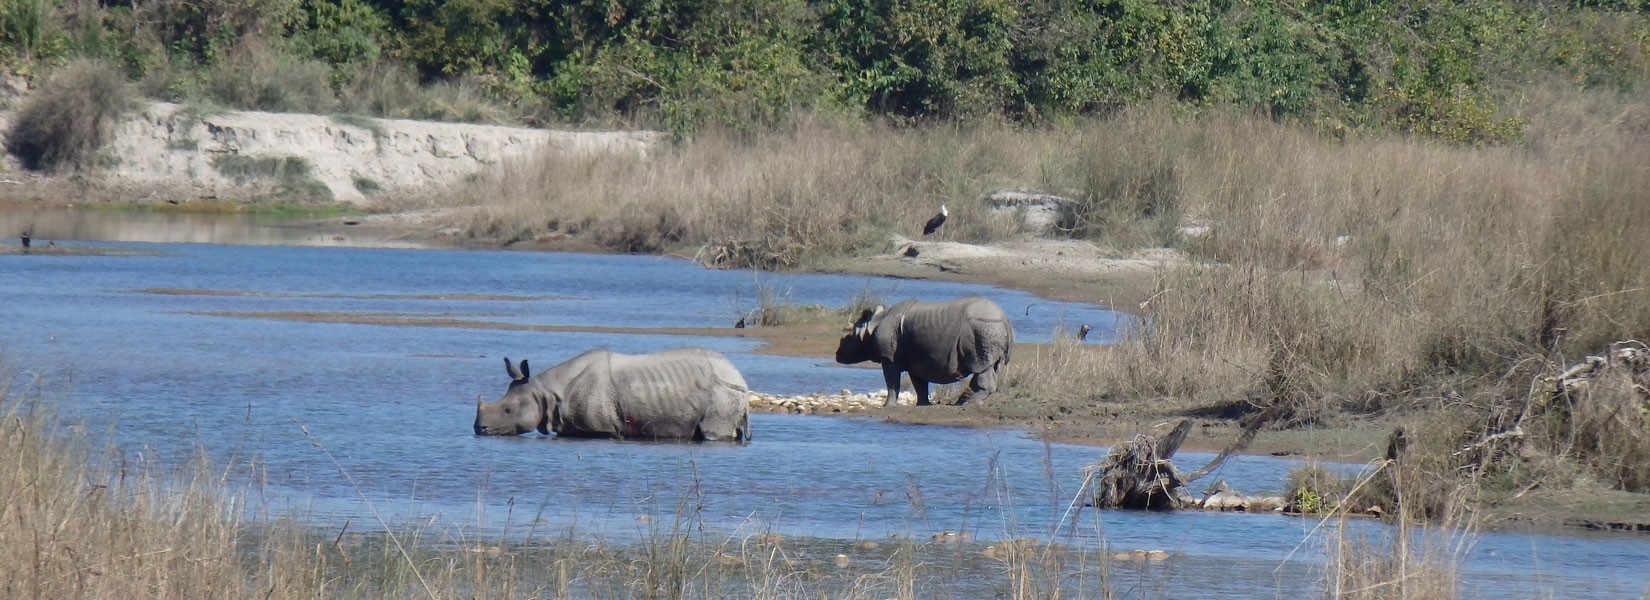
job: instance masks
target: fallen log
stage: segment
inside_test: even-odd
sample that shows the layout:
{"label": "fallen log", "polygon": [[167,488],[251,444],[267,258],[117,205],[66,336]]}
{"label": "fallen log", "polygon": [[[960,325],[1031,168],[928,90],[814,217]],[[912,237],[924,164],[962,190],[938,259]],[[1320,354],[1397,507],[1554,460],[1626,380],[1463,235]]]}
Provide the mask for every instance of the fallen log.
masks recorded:
{"label": "fallen log", "polygon": [[1191,419],[1182,420],[1169,434],[1160,439],[1144,434],[1138,434],[1131,440],[1116,445],[1100,463],[1088,467],[1096,483],[1096,490],[1092,505],[1096,507],[1147,510],[1171,510],[1196,507],[1202,504],[1187,491],[1188,484],[1212,472],[1233,453],[1242,451],[1252,442],[1260,427],[1278,414],[1275,405],[1253,416],[1237,439],[1210,462],[1190,475],[1183,475],[1171,461],[1192,427]]}

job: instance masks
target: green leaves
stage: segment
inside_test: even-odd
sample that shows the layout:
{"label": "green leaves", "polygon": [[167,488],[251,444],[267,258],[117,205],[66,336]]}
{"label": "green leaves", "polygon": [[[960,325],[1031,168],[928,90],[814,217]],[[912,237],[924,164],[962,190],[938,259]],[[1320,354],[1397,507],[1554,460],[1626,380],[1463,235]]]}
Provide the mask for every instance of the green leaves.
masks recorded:
{"label": "green leaves", "polygon": [[1015,5],[1005,0],[829,0],[820,3],[819,48],[832,60],[846,99],[871,111],[905,118],[986,116],[1001,114],[1005,106],[1019,94],[1020,84],[1012,67],[1013,31],[1020,19]]}
{"label": "green leaves", "polygon": [[1582,85],[1633,90],[1650,72],[1650,16],[1641,0],[1591,0],[1564,5],[1430,0],[685,0],[215,0],[110,5],[65,16],[39,0],[0,0],[0,54],[24,74],[75,53],[109,58],[153,88],[184,97],[199,89],[229,104],[270,94],[224,93],[247,82],[299,80],[302,94],[347,94],[377,73],[416,71],[420,85],[461,80],[520,115],[667,127],[685,136],[708,126],[754,132],[786,121],[793,113],[842,108],[903,123],[1008,119],[1032,124],[1103,112],[1162,98],[1191,107],[1229,106],[1331,127],[1337,132],[1363,127],[1395,129],[1457,143],[1499,143],[1518,139],[1523,124],[1500,113],[1492,93],[1495,85],[1558,77]]}

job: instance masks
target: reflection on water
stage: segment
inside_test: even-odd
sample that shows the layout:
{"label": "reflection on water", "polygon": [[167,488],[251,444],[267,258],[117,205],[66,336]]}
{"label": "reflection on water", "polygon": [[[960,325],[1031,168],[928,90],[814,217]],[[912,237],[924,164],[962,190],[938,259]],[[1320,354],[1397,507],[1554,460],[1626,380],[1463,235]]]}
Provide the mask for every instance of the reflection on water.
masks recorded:
{"label": "reflection on water", "polygon": [[0,210],[0,238],[13,238],[28,229],[38,243],[69,240],[126,242],[333,246],[416,247],[414,243],[353,236],[348,233],[325,233],[287,217],[257,214],[229,213],[200,213],[163,210],[133,210],[52,208]]}
{"label": "reflection on water", "polygon": [[[756,286],[751,273],[699,269],[687,261],[641,256],[172,244],[152,256],[1,256],[0,345],[23,367],[66,389],[65,412],[94,425],[106,423],[128,460],[167,464],[186,459],[199,447],[221,465],[256,457],[258,486],[249,508],[259,515],[299,509],[317,524],[368,523],[373,512],[472,532],[577,531],[621,540],[639,534],[638,516],[673,517],[687,505],[709,531],[767,531],[837,540],[925,537],[946,530],[971,532],[977,544],[1014,537],[1054,538],[1078,546],[1184,551],[1177,573],[1157,583],[1170,595],[1295,597],[1315,591],[1329,533],[1311,520],[1272,515],[1096,513],[1083,508],[1084,464],[1098,459],[1104,449],[1041,443],[1015,431],[900,425],[870,419],[755,414],[747,447],[561,440],[547,437],[479,438],[469,434],[475,395],[497,396],[507,385],[501,355],[548,366],[596,346],[637,353],[691,343],[726,353],[756,390],[785,393],[878,389],[882,379],[870,370],[839,367],[828,360],[757,355],[750,339],[586,331],[525,331],[228,318],[213,312],[278,312],[425,314],[489,312],[489,319],[534,325],[626,327],[723,327],[755,304]],[[1641,594],[1650,543],[1637,537],[1486,532],[1479,535],[1463,565],[1463,592],[1472,597],[1533,596],[1621,597]],[[1039,300],[1021,292],[948,283],[841,276],[773,275],[766,281],[793,302],[840,306],[865,290],[889,298],[945,298],[979,292],[1003,304],[1023,340],[1047,340],[1059,323],[1095,323],[1094,341],[1114,334],[1117,315],[1088,306]],[[1243,455],[1213,476],[1247,492],[1278,490],[1295,461]],[[157,294],[154,289],[237,291],[223,294]],[[1378,535],[1390,529],[1367,521],[1353,525]]]}

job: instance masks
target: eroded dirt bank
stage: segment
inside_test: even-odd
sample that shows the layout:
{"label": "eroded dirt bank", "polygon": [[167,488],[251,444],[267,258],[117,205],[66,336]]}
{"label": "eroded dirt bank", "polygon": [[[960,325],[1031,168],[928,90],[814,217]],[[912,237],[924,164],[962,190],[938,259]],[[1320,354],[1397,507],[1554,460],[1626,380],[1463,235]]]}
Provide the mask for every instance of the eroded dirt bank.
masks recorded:
{"label": "eroded dirt bank", "polygon": [[[49,203],[53,193],[69,194],[77,187],[94,189],[101,199],[134,203],[157,202],[179,203],[207,199],[244,199],[269,194],[345,202],[362,207],[372,207],[411,194],[422,195],[498,168],[506,161],[549,150],[577,155],[598,152],[644,153],[662,134],[645,131],[568,131],[362,117],[212,110],[156,101],[130,113],[117,124],[98,171],[73,175],[74,182],[46,180],[23,171],[8,155],[0,197],[30,195]],[[11,114],[0,110],[0,132],[11,130]]]}

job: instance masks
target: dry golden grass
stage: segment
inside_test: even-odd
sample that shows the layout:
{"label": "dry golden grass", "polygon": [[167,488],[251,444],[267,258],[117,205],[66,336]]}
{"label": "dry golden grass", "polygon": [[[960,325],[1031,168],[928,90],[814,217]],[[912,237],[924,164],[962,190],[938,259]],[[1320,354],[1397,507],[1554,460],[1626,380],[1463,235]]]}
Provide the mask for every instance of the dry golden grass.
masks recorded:
{"label": "dry golden grass", "polygon": [[[1452,410],[1477,435],[1496,433],[1496,412],[1522,400],[1531,381],[1616,340],[1650,338],[1650,235],[1650,144],[1650,106],[1634,96],[1545,85],[1529,87],[1511,108],[1530,123],[1525,143],[1467,148],[1396,136],[1334,139],[1307,128],[1221,111],[1186,116],[1165,105],[1132,109],[1113,117],[1030,131],[994,125],[908,130],[810,120],[781,135],[751,139],[707,134],[646,158],[552,158],[519,167],[482,190],[491,201],[468,226],[474,236],[524,240],[552,232],[581,236],[618,251],[693,251],[712,264],[796,267],[827,257],[892,250],[889,235],[910,236],[941,201],[954,209],[945,236],[986,243],[1016,235],[1007,217],[991,218],[981,196],[1001,188],[1059,193],[1075,200],[1059,231],[1117,249],[1177,245],[1207,265],[1163,274],[1150,300],[1138,308],[1152,325],[1107,353],[1057,344],[1015,359],[1004,395],[1025,411],[1067,416],[1105,402],[1147,402],[1188,414],[1231,416],[1279,403],[1289,424],[1344,423],[1348,417]],[[1541,451],[1584,461],[1628,490],[1646,490],[1650,467],[1637,468],[1650,436],[1582,435],[1602,442],[1564,448],[1549,442]],[[1208,224],[1206,235],[1182,235],[1186,224]]]}
{"label": "dry golden grass", "polygon": [[580,236],[606,248],[629,253],[703,249],[700,257],[714,264],[781,268],[884,246],[890,232],[918,238],[923,223],[947,202],[954,215],[942,233],[950,239],[985,241],[1004,238],[1013,230],[1009,219],[990,218],[976,197],[1014,182],[1020,174],[1036,171],[1035,157],[1014,150],[1019,141],[1008,128],[1000,135],[944,129],[912,131],[885,129],[867,125],[802,122],[787,132],[752,140],[708,133],[676,147],[660,147],[648,158],[602,156],[571,158],[552,152],[533,162],[511,166],[497,180],[478,186],[475,197],[485,208],[464,225],[471,236],[517,242],[553,233]]}
{"label": "dry golden grass", "polygon": [[[1406,599],[1445,600],[1459,597],[1459,568],[1475,541],[1479,522],[1471,513],[1476,487],[1456,482],[1439,514],[1425,520],[1418,511],[1402,509],[1389,513],[1392,527],[1364,527],[1373,524],[1366,516],[1371,506],[1416,507],[1441,497],[1429,488],[1435,481],[1421,481],[1421,487],[1410,485],[1428,474],[1387,460],[1365,475],[1343,480],[1316,466],[1303,467],[1292,473],[1294,489],[1292,503],[1297,509],[1321,515],[1313,532],[1324,532],[1320,538],[1329,562],[1324,573],[1326,597],[1349,600],[1402,598]],[[1388,496],[1391,503],[1384,500],[1371,503],[1370,497]]]}
{"label": "dry golden grass", "polygon": [[62,598],[238,598],[270,582],[242,569],[238,534],[237,505],[220,495],[221,478],[199,465],[177,472],[157,472],[139,457],[123,455],[112,450],[100,452],[71,440],[87,438],[49,418],[37,398],[24,398],[22,392],[8,389],[11,376],[0,381],[0,488],[0,589],[9,597]]}
{"label": "dry golden grass", "polygon": [[1391,538],[1375,539],[1351,531],[1355,520],[1341,515],[1336,517],[1336,531],[1330,542],[1329,554],[1333,563],[1329,566],[1326,595],[1337,600],[1376,600],[1380,599],[1449,600],[1460,597],[1458,567],[1465,556],[1474,530],[1471,526],[1459,528],[1457,523],[1423,529],[1415,523],[1401,520],[1395,528],[1382,532]]}
{"label": "dry golden grass", "polygon": [[[1010,217],[990,217],[981,196],[1005,187],[1061,194],[1074,200],[1058,231],[1116,249],[1169,245],[1188,251],[1204,265],[1161,275],[1156,289],[1138,309],[1152,326],[1106,352],[1058,344],[1015,357],[1002,398],[1021,403],[1004,411],[1069,416],[1104,403],[1148,403],[1164,412],[1229,417],[1281,402],[1287,423],[1311,424],[1448,409],[1477,425],[1466,430],[1485,435],[1499,425],[1490,415],[1522,400],[1531,381],[1616,340],[1650,338],[1650,235],[1649,104],[1631,95],[1539,84],[1510,97],[1506,106],[1530,123],[1524,143],[1502,146],[1454,146],[1399,136],[1334,138],[1302,126],[1215,110],[1190,116],[1169,105],[1150,105],[1054,128],[1020,129],[998,125],[903,130],[815,120],[765,138],[705,135],[641,158],[543,158],[478,187],[482,206],[467,228],[476,237],[523,241],[551,233],[579,236],[614,250],[695,252],[710,264],[788,268],[855,253],[893,251],[890,235],[911,236],[941,201],[954,210],[945,237],[982,243],[1015,236]],[[1650,438],[1640,435],[1630,444],[1541,450],[1590,462],[1629,489],[1645,489],[1650,471],[1630,467]],[[1184,235],[1181,226],[1208,225],[1207,235]]]}

